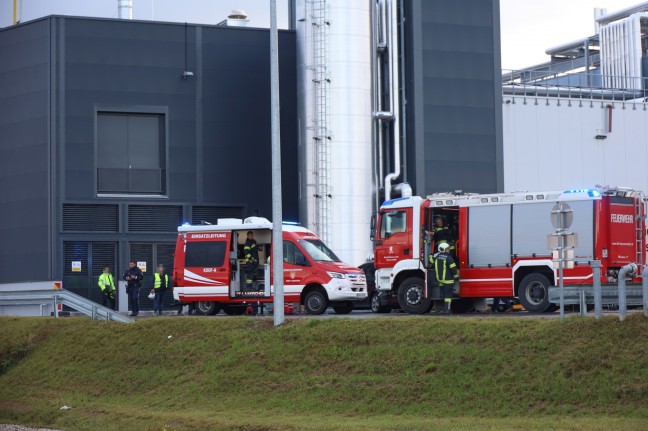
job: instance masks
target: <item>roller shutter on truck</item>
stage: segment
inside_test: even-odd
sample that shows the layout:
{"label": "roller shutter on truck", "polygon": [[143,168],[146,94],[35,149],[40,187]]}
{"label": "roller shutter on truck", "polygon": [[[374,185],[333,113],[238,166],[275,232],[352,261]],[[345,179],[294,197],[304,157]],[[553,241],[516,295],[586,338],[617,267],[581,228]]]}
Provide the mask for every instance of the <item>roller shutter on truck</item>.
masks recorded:
{"label": "roller shutter on truck", "polygon": [[478,267],[490,265],[496,267],[506,266],[511,263],[511,205],[495,205],[497,206],[469,207],[469,225],[468,232],[469,240],[468,261],[469,265]]}
{"label": "roller shutter on truck", "polygon": [[[550,214],[556,202],[542,202],[538,203],[519,204],[513,205],[513,239],[512,243],[513,249],[513,254],[519,257],[546,256],[551,256],[552,251],[547,248],[547,236],[556,231],[551,223]],[[578,245],[574,251],[574,256],[579,260],[591,260],[593,256],[593,222],[594,200],[567,202],[573,211],[573,223],[568,232],[578,232]]]}

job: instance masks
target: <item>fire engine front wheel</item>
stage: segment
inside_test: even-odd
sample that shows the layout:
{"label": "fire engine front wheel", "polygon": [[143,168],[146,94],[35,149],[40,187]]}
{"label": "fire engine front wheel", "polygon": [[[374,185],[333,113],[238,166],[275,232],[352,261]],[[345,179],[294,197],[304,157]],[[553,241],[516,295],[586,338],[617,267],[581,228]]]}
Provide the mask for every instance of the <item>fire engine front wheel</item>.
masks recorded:
{"label": "fire engine front wheel", "polygon": [[319,315],[323,313],[327,309],[328,305],[328,299],[324,293],[318,290],[313,290],[306,295],[304,299],[304,307],[306,312],[313,315]]}
{"label": "fire engine front wheel", "polygon": [[213,315],[217,314],[220,310],[220,304],[212,301],[198,301],[196,304],[196,310],[197,314],[202,315]]}
{"label": "fire engine front wheel", "polygon": [[519,287],[518,294],[519,300],[526,310],[530,312],[544,312],[551,307],[548,298],[548,288],[550,284],[549,280],[545,275],[538,273],[533,273],[525,276],[522,280]]}
{"label": "fire engine front wheel", "polygon": [[413,314],[423,314],[429,312],[432,306],[432,302],[430,298],[425,298],[424,295],[425,283],[423,279],[416,277],[410,277],[401,284],[398,290],[398,301],[401,308],[408,313]]}

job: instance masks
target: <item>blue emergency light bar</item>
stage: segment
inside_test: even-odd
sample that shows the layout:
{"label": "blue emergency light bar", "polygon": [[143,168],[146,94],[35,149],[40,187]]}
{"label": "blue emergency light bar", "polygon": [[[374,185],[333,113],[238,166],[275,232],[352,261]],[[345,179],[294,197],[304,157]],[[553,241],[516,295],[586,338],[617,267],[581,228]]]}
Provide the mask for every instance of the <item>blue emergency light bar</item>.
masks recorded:
{"label": "blue emergency light bar", "polygon": [[591,197],[600,197],[600,193],[598,190],[592,189],[568,189],[570,190],[565,190],[564,193],[586,193]]}

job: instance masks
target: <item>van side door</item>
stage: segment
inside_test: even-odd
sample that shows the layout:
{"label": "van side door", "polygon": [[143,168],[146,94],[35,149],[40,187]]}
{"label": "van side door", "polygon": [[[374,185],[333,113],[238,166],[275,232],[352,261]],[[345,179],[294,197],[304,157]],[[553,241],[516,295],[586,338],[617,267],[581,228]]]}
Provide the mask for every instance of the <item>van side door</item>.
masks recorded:
{"label": "van side door", "polygon": [[192,232],[187,234],[187,240],[185,248],[185,257],[184,274],[185,286],[201,287],[214,286],[229,286],[229,282],[231,278],[231,266],[229,256],[231,237],[231,232],[204,233],[200,232]]}

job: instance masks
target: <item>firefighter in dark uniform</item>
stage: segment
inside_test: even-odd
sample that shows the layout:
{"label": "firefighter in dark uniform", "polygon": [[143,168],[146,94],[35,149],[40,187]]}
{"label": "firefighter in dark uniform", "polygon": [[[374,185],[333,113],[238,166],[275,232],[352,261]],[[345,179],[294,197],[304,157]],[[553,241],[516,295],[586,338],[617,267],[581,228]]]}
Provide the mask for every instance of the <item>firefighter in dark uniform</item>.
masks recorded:
{"label": "firefighter in dark uniform", "polygon": [[438,246],[438,252],[432,257],[436,274],[437,281],[441,287],[444,300],[445,309],[444,314],[451,314],[451,304],[455,282],[458,278],[459,274],[456,263],[452,257],[448,252],[449,248],[449,244],[446,242],[441,242]]}
{"label": "firefighter in dark uniform", "polygon": [[433,237],[435,241],[437,248],[440,243],[444,241],[450,245],[452,241],[452,236],[450,230],[444,224],[443,219],[439,216],[434,217],[434,226],[432,232]]}
{"label": "firefighter in dark uniform", "polygon": [[252,290],[253,284],[256,279],[258,268],[259,256],[258,251],[258,247],[252,231],[248,231],[246,240],[244,246],[244,254],[246,265],[246,286],[247,290]]}

